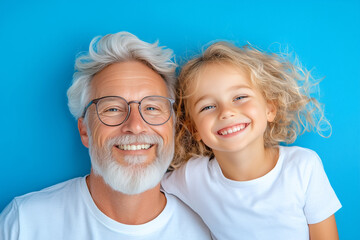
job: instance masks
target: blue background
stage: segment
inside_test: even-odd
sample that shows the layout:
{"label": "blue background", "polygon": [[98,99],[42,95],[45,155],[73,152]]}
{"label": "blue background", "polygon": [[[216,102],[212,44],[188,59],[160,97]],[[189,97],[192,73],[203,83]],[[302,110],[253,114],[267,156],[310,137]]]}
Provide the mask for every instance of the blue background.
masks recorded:
{"label": "blue background", "polygon": [[77,52],[87,50],[89,42],[94,36],[126,30],[149,42],[159,39],[161,44],[173,49],[177,57],[177,62],[181,63],[208,42],[217,39],[228,39],[243,45],[248,42],[265,50],[286,48],[297,53],[302,63],[309,69],[313,69],[316,77],[326,77],[321,83],[321,102],[325,103],[325,112],[333,127],[333,134],[328,140],[312,133],[308,133],[298,139],[295,144],[313,149],[320,155],[331,183],[343,205],[336,216],[341,239],[360,239],[359,227],[360,205],[360,140],[360,90],[360,1],[309,0],[295,1],[200,1],[195,3],[190,1],[126,1],[11,1],[0,0],[0,51],[1,114],[0,121],[1,131],[0,146],[1,150],[0,185],[0,211],[13,197],[37,190],[77,176],[83,176],[89,172],[90,166],[87,150],[81,143],[78,135],[76,122],[69,113],[67,106],[66,91],[72,80],[74,57]]}

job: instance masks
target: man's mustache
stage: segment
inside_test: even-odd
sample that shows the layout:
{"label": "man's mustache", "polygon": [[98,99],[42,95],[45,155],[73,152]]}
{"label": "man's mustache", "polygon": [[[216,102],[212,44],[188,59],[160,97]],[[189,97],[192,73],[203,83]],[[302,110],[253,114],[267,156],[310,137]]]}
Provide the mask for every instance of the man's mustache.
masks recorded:
{"label": "man's mustache", "polygon": [[160,136],[153,134],[140,134],[136,135],[126,134],[125,135],[117,136],[109,139],[106,143],[107,147],[110,148],[113,146],[121,145],[134,144],[142,144],[142,143],[154,145],[156,144],[160,146],[160,148],[163,144],[163,140]]}

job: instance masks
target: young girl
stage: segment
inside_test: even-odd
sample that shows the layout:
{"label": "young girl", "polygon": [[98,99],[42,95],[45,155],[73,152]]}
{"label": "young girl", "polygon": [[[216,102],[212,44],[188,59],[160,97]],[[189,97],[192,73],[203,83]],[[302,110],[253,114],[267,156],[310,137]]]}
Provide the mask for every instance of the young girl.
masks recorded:
{"label": "young girl", "polygon": [[329,240],[338,238],[334,214],[341,206],[325,174],[321,161],[316,153],[305,148],[279,146],[280,142],[293,143],[297,136],[304,131],[317,130],[320,134],[329,124],[325,119],[319,103],[310,96],[311,74],[277,55],[261,52],[249,46],[238,48],[228,43],[219,42],[210,46],[201,56],[190,61],[183,67],[179,77],[179,91],[177,149],[174,165],[176,170],[167,174],[162,183],[163,188],[168,192],[179,197],[201,216],[210,229],[216,239],[244,239],[248,240],[261,239],[324,239]]}

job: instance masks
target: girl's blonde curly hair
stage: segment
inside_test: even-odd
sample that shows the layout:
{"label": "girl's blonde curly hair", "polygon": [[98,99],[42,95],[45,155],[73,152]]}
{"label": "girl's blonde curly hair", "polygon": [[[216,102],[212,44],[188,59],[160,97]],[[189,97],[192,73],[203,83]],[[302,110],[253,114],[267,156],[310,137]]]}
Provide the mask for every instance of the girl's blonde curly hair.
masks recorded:
{"label": "girl's blonde curly hair", "polygon": [[209,64],[228,64],[245,71],[249,73],[251,84],[260,90],[266,101],[271,102],[276,106],[276,116],[273,122],[269,122],[264,134],[264,147],[273,147],[277,145],[281,142],[292,143],[296,140],[297,136],[307,131],[317,131],[322,137],[326,130],[331,134],[331,126],[324,116],[323,109],[321,105],[311,94],[318,92],[318,83],[314,80],[309,71],[302,69],[297,62],[293,63],[288,59],[288,56],[260,51],[248,45],[240,48],[228,42],[217,42],[208,47],[201,56],[196,57],[185,64],[182,68],[178,79],[176,115],[177,115],[176,134],[176,144],[175,157],[171,167],[177,168],[193,156],[213,156],[213,151],[201,141],[197,141],[194,136],[196,128],[189,111],[189,100],[192,95],[196,93],[196,79],[203,68]]}

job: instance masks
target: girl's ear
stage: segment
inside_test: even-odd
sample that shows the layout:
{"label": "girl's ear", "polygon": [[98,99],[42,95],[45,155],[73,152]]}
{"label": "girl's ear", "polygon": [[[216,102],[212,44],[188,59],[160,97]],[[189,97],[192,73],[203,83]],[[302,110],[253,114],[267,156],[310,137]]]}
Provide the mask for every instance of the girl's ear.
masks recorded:
{"label": "girl's ear", "polygon": [[267,104],[266,114],[267,116],[267,121],[269,122],[273,122],[276,116],[277,111],[275,103],[273,101],[269,101]]}
{"label": "girl's ear", "polygon": [[201,137],[199,133],[196,131],[193,135],[196,141],[201,141]]}
{"label": "girl's ear", "polygon": [[87,127],[85,123],[84,122],[84,118],[79,118],[78,121],[78,129],[80,134],[81,140],[84,146],[88,148],[89,146],[89,137],[87,131]]}

